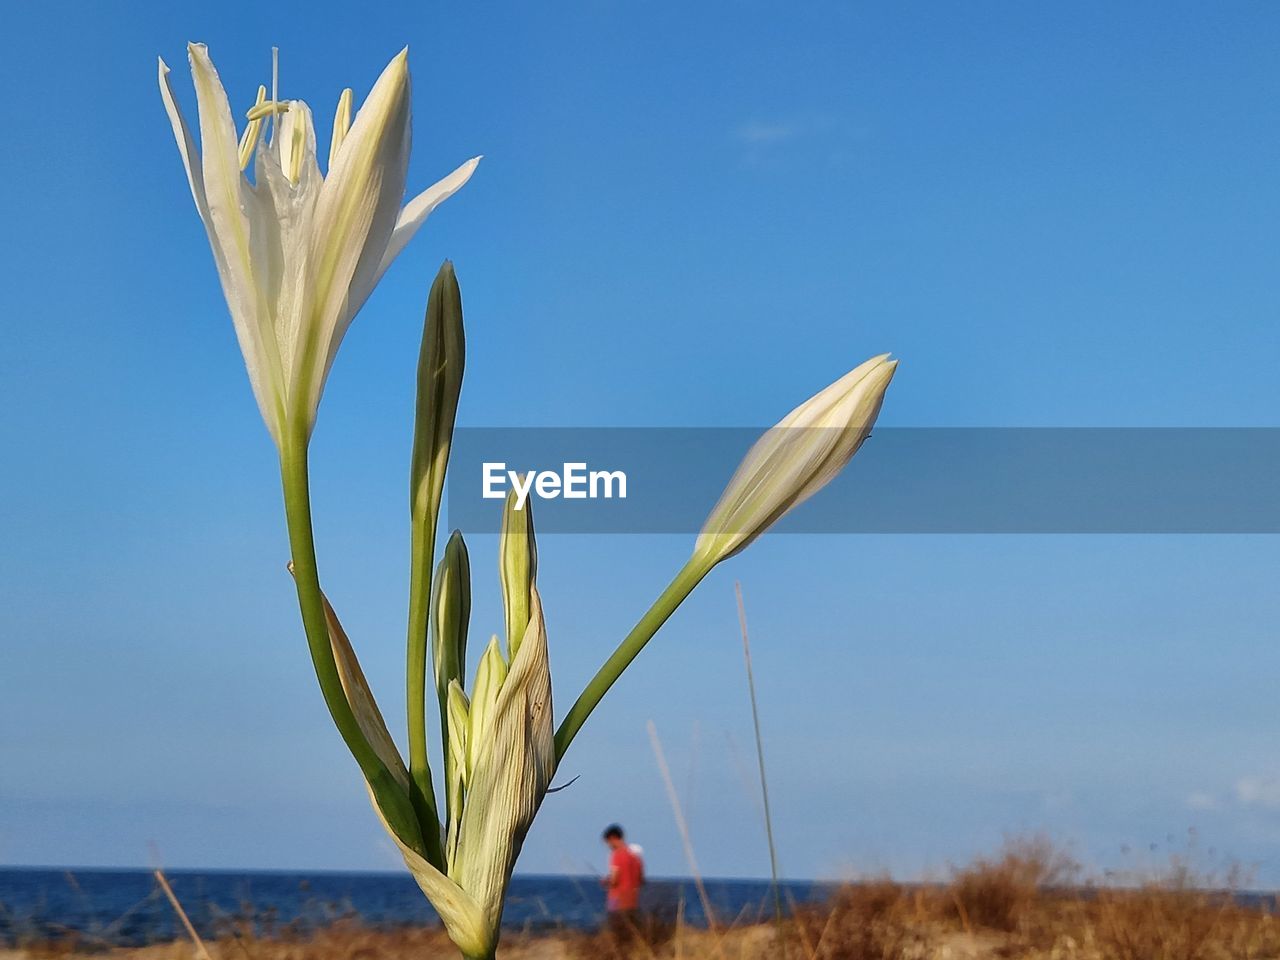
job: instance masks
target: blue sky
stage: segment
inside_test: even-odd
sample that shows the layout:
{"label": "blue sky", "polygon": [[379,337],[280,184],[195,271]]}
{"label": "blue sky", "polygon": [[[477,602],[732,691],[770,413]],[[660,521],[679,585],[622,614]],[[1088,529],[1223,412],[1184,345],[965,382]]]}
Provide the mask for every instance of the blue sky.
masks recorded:
{"label": "blue sky", "polygon": [[[289,584],[273,450],[253,402],[155,85],[155,55],[167,58],[190,111],[184,42],[206,41],[236,104],[247,106],[280,46],[282,93],[307,99],[327,119],[343,85],[362,93],[406,42],[414,75],[415,149],[409,185],[422,187],[477,152],[487,156],[472,182],[435,214],[357,319],[329,382],[313,447],[321,568],[389,716],[401,717],[407,475],[414,362],[427,286],[441,258],[455,259],[467,307],[469,363],[460,421],[470,425],[767,425],[867,355],[890,350],[903,360],[881,420],[890,425],[1276,425],[1280,394],[1277,8],[1259,3],[893,5],[734,3],[402,4],[132,4],[48,2],[13,6],[0,41],[3,221],[0,527],[0,863],[89,865],[147,863],[206,867],[395,868],[313,684]],[[707,873],[761,876],[769,867],[752,788],[750,727],[731,585],[740,578],[748,600],[783,869],[795,877],[888,869],[919,875],[994,846],[1004,833],[1046,829],[1095,864],[1130,866],[1197,839],[1204,859],[1254,863],[1260,883],[1280,884],[1280,755],[1276,754],[1280,543],[1267,537],[797,536],[767,538],[712,576],[608,698],[561,768],[577,785],[548,799],[519,867],[579,873],[600,860],[599,826],[620,819],[647,848],[653,873],[685,870],[644,725],[658,722]],[[559,537],[540,544],[557,698],[562,710],[687,554],[690,537]],[[473,541],[477,634],[500,624],[493,537]]]}

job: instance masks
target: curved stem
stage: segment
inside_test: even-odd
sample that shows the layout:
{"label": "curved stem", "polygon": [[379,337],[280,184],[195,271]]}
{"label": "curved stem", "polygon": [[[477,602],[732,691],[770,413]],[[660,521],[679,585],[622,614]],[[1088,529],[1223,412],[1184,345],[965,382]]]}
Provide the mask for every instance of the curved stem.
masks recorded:
{"label": "curved stem", "polygon": [[621,643],[593,678],[569,710],[556,733],[555,740],[557,763],[563,757],[580,728],[608,690],[659,629],[706,575],[715,564],[691,558]]}
{"label": "curved stem", "polygon": [[299,606],[314,669],[329,712],[348,749],[356,760],[374,795],[379,808],[397,834],[409,846],[422,853],[423,837],[408,797],[369,743],[358,723],[345,694],[331,644],[319,579],[312,526],[307,461],[307,442],[304,435],[290,438],[281,448],[281,470],[286,516]]}

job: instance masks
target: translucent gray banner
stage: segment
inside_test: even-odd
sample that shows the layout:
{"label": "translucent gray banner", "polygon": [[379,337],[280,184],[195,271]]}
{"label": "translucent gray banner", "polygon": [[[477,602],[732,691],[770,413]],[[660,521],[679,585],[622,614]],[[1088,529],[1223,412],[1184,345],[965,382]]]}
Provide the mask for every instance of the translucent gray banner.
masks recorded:
{"label": "translucent gray banner", "polygon": [[[840,477],[773,527],[778,532],[834,533],[1280,533],[1280,428],[884,428],[876,430]],[[516,474],[539,473],[528,494],[540,533],[697,533],[744,455],[766,428],[459,428],[455,435],[448,484],[448,524],[468,532],[498,532],[503,498]]]}

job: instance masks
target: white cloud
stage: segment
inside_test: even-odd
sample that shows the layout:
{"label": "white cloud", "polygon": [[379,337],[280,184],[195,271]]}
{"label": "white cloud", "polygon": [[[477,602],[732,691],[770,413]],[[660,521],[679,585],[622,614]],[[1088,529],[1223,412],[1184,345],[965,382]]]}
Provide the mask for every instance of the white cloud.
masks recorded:
{"label": "white cloud", "polygon": [[740,125],[734,130],[734,135],[740,142],[751,145],[758,145],[778,143],[794,138],[798,132],[797,128],[790,124],[751,121]]}
{"label": "white cloud", "polygon": [[1188,795],[1186,799],[1186,804],[1190,809],[1195,810],[1205,811],[1217,809],[1219,805],[1218,798],[1211,793],[1200,791],[1195,791]]}
{"label": "white cloud", "polygon": [[1240,804],[1268,809],[1280,809],[1280,779],[1257,776],[1247,776],[1239,779],[1235,785],[1235,797]]}

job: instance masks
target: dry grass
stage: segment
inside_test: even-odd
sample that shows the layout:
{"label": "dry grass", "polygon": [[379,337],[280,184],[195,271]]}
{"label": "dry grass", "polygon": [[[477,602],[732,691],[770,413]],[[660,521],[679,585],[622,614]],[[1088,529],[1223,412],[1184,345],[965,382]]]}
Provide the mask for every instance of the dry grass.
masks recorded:
{"label": "dry grass", "polygon": [[954,873],[949,883],[925,886],[903,886],[888,880],[849,885],[822,908],[798,911],[791,928],[804,960],[917,960],[921,958],[1025,958],[1033,960],[1256,960],[1280,957],[1280,926],[1272,917],[1274,902],[1245,904],[1235,894],[1242,878],[1234,874],[1219,885],[1212,877],[1196,875],[1182,860],[1140,882],[1124,877],[1108,886],[1080,885],[1080,865],[1044,838],[1011,841],[997,857],[980,859]]}
{"label": "dry grass", "polygon": [[[712,931],[690,928],[675,915],[647,917],[627,936],[562,932],[507,936],[498,956],[505,960],[931,960],[1280,960],[1280,925],[1272,917],[1273,900],[1244,902],[1232,894],[1242,878],[1232,875],[1220,881],[1192,872],[1181,860],[1152,875],[1113,878],[1108,885],[1081,884],[1079,865],[1043,838],[1009,842],[1000,853],[955,870],[947,883],[905,886],[886,878],[845,885],[823,905],[796,907],[782,928],[753,919]],[[229,930],[207,947],[214,960],[454,960],[457,955],[439,929],[370,930],[355,920],[340,920],[311,935],[278,928],[272,937],[257,936],[251,923]],[[187,941],[113,952],[123,960],[193,960],[194,946]],[[53,960],[81,955],[74,942],[30,944],[19,951],[0,951],[0,960]]]}
{"label": "dry grass", "polygon": [[1056,913],[1078,879],[1080,871],[1079,864],[1043,837],[1010,841],[997,858],[980,858],[966,868],[956,871],[948,890],[948,898],[954,906],[957,920],[968,930],[978,927],[1010,933],[1028,934],[1042,920],[1047,908],[1049,913]]}
{"label": "dry grass", "polygon": [[893,958],[930,956],[929,945],[931,938],[929,906],[919,890],[911,890],[886,878],[847,886],[838,891],[826,905],[795,910],[786,931],[789,939],[796,943],[791,955],[803,960],[889,960]]}

